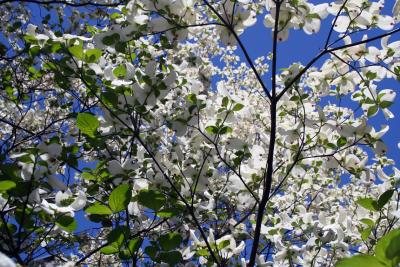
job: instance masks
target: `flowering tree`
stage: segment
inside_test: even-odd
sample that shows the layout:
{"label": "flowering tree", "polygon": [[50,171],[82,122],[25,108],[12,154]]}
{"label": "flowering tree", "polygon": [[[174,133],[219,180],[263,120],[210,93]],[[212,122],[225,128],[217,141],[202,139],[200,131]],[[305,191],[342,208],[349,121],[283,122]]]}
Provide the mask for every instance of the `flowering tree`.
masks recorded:
{"label": "flowering tree", "polygon": [[[223,0],[134,0],[128,1],[0,0],[1,31],[0,40],[0,106],[0,261],[8,266],[51,263],[57,265],[118,265],[151,266],[159,264],[179,266],[397,266],[400,262],[400,190],[400,171],[386,154],[387,148],[382,140],[389,126],[376,127],[369,119],[382,113],[387,120],[395,118],[390,107],[395,102],[396,89],[381,88],[381,81],[400,78],[400,45],[399,37],[400,1],[394,3],[392,14],[385,14],[383,1],[340,0],[330,3],[314,4],[304,0]],[[324,20],[328,28],[327,34],[321,34],[321,51],[305,65],[295,63],[278,70],[280,42],[290,42],[290,31],[302,29],[307,35],[317,34]],[[265,51],[265,57],[252,59],[240,36],[258,21],[265,20],[265,42],[272,42],[272,51]]]}

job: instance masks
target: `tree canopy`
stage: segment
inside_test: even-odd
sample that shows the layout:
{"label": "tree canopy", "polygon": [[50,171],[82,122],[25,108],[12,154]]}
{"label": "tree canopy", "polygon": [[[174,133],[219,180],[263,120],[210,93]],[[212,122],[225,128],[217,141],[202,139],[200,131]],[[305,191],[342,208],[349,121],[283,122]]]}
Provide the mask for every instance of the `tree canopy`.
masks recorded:
{"label": "tree canopy", "polygon": [[[398,88],[387,88],[387,80],[400,81],[400,1],[339,0],[332,2],[298,0],[0,0],[0,203],[0,266],[150,266],[362,266],[395,267],[400,263],[400,172],[394,160],[387,155],[388,148],[383,139],[390,125],[377,125],[383,121],[396,120],[392,109]],[[279,61],[286,56],[279,52],[280,44],[291,42],[292,31],[304,31],[304,39],[315,34],[320,34],[320,51],[306,64],[294,62],[280,69]],[[266,48],[264,56],[253,58],[243,39],[244,32],[251,27],[262,27]]]}

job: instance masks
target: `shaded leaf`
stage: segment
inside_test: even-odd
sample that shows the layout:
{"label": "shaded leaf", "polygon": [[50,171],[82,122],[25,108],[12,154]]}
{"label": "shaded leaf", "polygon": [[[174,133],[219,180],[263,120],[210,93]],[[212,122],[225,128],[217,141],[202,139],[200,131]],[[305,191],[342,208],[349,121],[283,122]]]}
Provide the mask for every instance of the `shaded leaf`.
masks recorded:
{"label": "shaded leaf", "polygon": [[129,237],[129,232],[130,234],[129,228],[126,226],[118,226],[112,230],[108,235],[107,238],[108,242],[114,244],[114,246],[118,247],[119,248],[124,244],[125,240]]}
{"label": "shaded leaf", "polygon": [[378,208],[381,209],[383,208],[386,203],[388,203],[388,202],[391,198],[393,196],[394,190],[392,189],[393,190],[388,190],[381,195],[378,200]]}
{"label": "shaded leaf", "polygon": [[55,224],[64,230],[68,232],[73,232],[77,227],[77,223],[75,219],[74,218],[67,215],[63,215],[57,219]]}
{"label": "shaded leaf", "polygon": [[182,254],[178,251],[172,251],[168,252],[161,252],[158,257],[160,261],[167,263],[171,266],[174,266],[182,261],[183,261],[183,259]]}
{"label": "shaded leaf", "polygon": [[160,236],[158,240],[159,243],[163,250],[167,250],[166,251],[174,249],[178,247],[182,241],[182,238],[180,234],[176,232],[172,232],[165,235]]}
{"label": "shaded leaf", "polygon": [[141,191],[140,191],[137,197],[138,197],[138,202],[142,205],[156,211],[160,210],[163,205],[165,204],[166,200],[164,196],[164,195],[157,191],[151,190],[143,190]]}

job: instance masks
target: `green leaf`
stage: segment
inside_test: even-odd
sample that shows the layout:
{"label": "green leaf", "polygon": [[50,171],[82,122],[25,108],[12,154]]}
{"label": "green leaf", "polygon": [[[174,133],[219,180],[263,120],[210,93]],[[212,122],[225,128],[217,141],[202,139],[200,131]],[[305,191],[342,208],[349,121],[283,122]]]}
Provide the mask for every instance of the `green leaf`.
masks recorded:
{"label": "green leaf", "polygon": [[85,61],[88,63],[92,63],[97,62],[100,57],[101,57],[102,53],[103,52],[99,49],[98,49],[94,48],[96,49],[91,49],[86,51],[85,56]]}
{"label": "green leaf", "polygon": [[16,187],[16,183],[14,181],[6,180],[4,181],[0,181],[0,191],[6,191],[15,187]]}
{"label": "green leaf", "polygon": [[106,246],[100,249],[100,252],[107,255],[114,254],[119,252],[119,248],[112,245],[107,245],[109,246]]}
{"label": "green leaf", "polygon": [[370,80],[372,80],[376,78],[377,76],[377,74],[373,72],[369,71],[366,73],[366,77]]}
{"label": "green leaf", "polygon": [[372,229],[371,227],[367,227],[366,229],[362,230],[360,234],[361,234],[361,238],[363,241],[367,240],[371,233]]}
{"label": "green leaf", "polygon": [[205,129],[206,132],[210,134],[217,134],[218,132],[218,127],[214,126],[207,126]]}
{"label": "green leaf", "polygon": [[127,247],[130,252],[133,253],[139,249],[143,241],[142,238],[137,238],[130,240],[128,243]]}
{"label": "green leaf", "polygon": [[96,202],[85,210],[85,212],[89,214],[106,215],[111,215],[112,213],[111,209],[108,207],[97,202]]}
{"label": "green leaf", "polygon": [[364,208],[371,211],[378,211],[378,205],[377,201],[376,201],[371,198],[361,198],[356,201],[357,205],[358,204]]}
{"label": "green leaf", "polygon": [[79,113],[77,117],[77,126],[82,132],[90,137],[94,138],[95,136],[95,134],[100,124],[97,118],[91,114],[89,113]]}
{"label": "green leaf", "polygon": [[81,172],[81,177],[86,180],[90,180],[88,181],[92,180],[93,181],[97,180],[96,176],[92,174],[87,172],[83,172],[82,174]]}
{"label": "green leaf", "polygon": [[165,235],[160,236],[158,239],[158,241],[163,250],[168,251],[177,248],[181,243],[182,242],[182,238],[180,234],[176,232],[172,232]]}
{"label": "green leaf", "polygon": [[339,148],[345,146],[347,143],[347,139],[344,137],[340,137],[337,141],[337,145]]}
{"label": "green leaf", "polygon": [[118,247],[119,248],[123,245],[127,237],[128,239],[129,235],[129,232],[130,234],[129,228],[126,226],[118,226],[112,230],[108,235],[107,238],[108,242],[114,244],[114,246]]}
{"label": "green leaf", "polygon": [[169,217],[177,216],[181,211],[180,209],[176,208],[165,208],[167,209],[163,209],[159,211],[158,211],[157,215],[160,217],[171,218]]}
{"label": "green leaf", "polygon": [[379,103],[379,107],[383,109],[383,108],[387,108],[391,106],[393,103],[394,102],[386,101],[382,101]]}
{"label": "green leaf", "polygon": [[394,266],[398,266],[398,265],[400,262],[400,234],[397,232],[396,236],[392,237],[386,250],[386,256],[391,262],[393,267]]}
{"label": "green leaf", "polygon": [[144,252],[154,261],[156,261],[156,256],[158,251],[158,247],[153,246],[149,246],[145,248]]}
{"label": "green leaf", "polygon": [[83,49],[82,45],[77,45],[69,47],[68,46],[68,50],[72,55],[81,60],[83,59]]}
{"label": "green leaf", "polygon": [[309,13],[311,14],[307,14],[306,17],[306,18],[313,19],[313,18],[316,19],[321,20],[321,17],[316,13]]}
{"label": "green leaf", "polygon": [[158,257],[160,261],[167,263],[171,266],[174,266],[183,261],[183,258],[180,252],[178,251],[172,251],[170,252],[161,252]]}
{"label": "green leaf", "polygon": [[376,257],[368,255],[357,255],[350,258],[343,259],[338,262],[335,266],[338,267],[359,267],[357,266],[364,267],[385,267],[385,265],[380,262],[379,261]]}
{"label": "green leaf", "polygon": [[121,53],[125,53],[127,48],[127,43],[125,42],[117,42],[115,45],[115,47],[116,51]]}
{"label": "green leaf", "polygon": [[197,101],[197,99],[196,94],[192,93],[188,95],[187,98],[190,103],[194,105],[196,105]]}
{"label": "green leaf", "polygon": [[157,191],[151,190],[141,190],[137,196],[138,198],[138,202],[142,205],[156,211],[160,210],[163,205],[165,204],[166,200],[164,196],[164,195]]}
{"label": "green leaf", "polygon": [[124,250],[120,250],[119,254],[119,258],[122,260],[128,260],[132,258],[134,254],[133,253],[129,253],[131,252],[127,249],[122,249]]}
{"label": "green leaf", "polygon": [[226,95],[222,100],[222,106],[227,107],[227,106],[229,102],[229,99]]}
{"label": "green leaf", "polygon": [[379,106],[373,106],[369,108],[367,112],[367,116],[370,117],[376,115],[376,112],[377,114],[379,108],[377,107]]}
{"label": "green leaf", "polygon": [[120,78],[124,78],[126,75],[126,69],[124,65],[121,64],[117,66],[113,71],[113,73],[116,77]]}
{"label": "green leaf", "polygon": [[208,256],[209,254],[209,253],[208,249],[200,249],[196,251],[196,254],[200,256]]}
{"label": "green leaf", "polygon": [[378,241],[376,246],[375,249],[375,254],[378,259],[385,262],[390,262],[392,267],[393,266],[397,266],[397,265],[400,261],[400,229],[395,229],[397,230],[393,230],[384,236]]}
{"label": "green leaf", "polygon": [[230,242],[229,240],[223,240],[223,241],[219,243],[217,247],[219,251],[220,250],[221,250],[228,246],[229,246]]}
{"label": "green leaf", "polygon": [[111,46],[112,45],[116,43],[120,40],[120,35],[117,33],[115,33],[109,36],[107,36],[102,39],[102,43],[105,45]]}
{"label": "green leaf", "polygon": [[244,105],[239,103],[237,103],[233,108],[232,110],[235,111],[241,111],[239,110],[243,109]]}
{"label": "green leaf", "polygon": [[29,49],[29,55],[32,57],[34,57],[38,55],[40,51],[40,46],[31,46]]}
{"label": "green leaf", "polygon": [[223,134],[232,133],[232,128],[227,126],[222,127],[219,131],[219,134]]}
{"label": "green leaf", "polygon": [[122,18],[121,17],[123,16],[119,13],[115,12],[115,13],[110,14],[109,18],[112,19]]}
{"label": "green leaf", "polygon": [[390,190],[388,190],[381,195],[378,200],[378,206],[379,210],[383,208],[386,203],[388,203],[392,196],[394,192],[394,190],[392,189]]}
{"label": "green leaf", "polygon": [[74,218],[67,215],[63,215],[57,219],[55,224],[64,230],[68,232],[73,232],[77,227],[77,223],[75,219]]}
{"label": "green leaf", "polygon": [[364,218],[360,220],[361,222],[371,227],[373,227],[375,224],[372,220],[367,218]]}
{"label": "green leaf", "polygon": [[30,184],[29,182],[19,182],[17,186],[10,189],[9,194],[13,196],[20,197],[25,196],[31,193],[31,189]]}
{"label": "green leaf", "polygon": [[26,34],[28,35],[24,35],[23,38],[25,41],[25,42],[30,43],[37,43],[37,40],[35,36],[33,35]]}
{"label": "green leaf", "polygon": [[329,148],[333,149],[337,149],[336,145],[332,143],[328,143],[325,145]]}
{"label": "green leaf", "polygon": [[109,197],[109,205],[111,209],[114,213],[119,212],[126,209],[132,197],[132,189],[130,185],[126,184],[122,184],[115,188],[112,192]]}
{"label": "green leaf", "polygon": [[116,93],[111,91],[105,91],[107,92],[103,92],[100,97],[103,102],[108,106],[113,107],[117,107],[118,103],[118,97]]}

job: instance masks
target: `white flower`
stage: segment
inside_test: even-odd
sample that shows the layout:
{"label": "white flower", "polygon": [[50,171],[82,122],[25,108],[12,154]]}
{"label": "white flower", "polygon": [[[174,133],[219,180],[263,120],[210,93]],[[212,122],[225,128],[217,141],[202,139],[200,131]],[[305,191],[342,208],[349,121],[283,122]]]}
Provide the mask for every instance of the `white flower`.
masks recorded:
{"label": "white flower", "polygon": [[350,23],[350,18],[347,16],[339,16],[336,21],[336,22],[334,26],[335,31],[340,32],[338,33],[343,33],[347,31],[349,27]]}
{"label": "white flower", "polygon": [[399,20],[400,18],[400,0],[396,0],[396,1],[394,5],[392,10],[393,16],[396,20]]}
{"label": "white flower", "polygon": [[12,259],[11,259],[7,256],[1,252],[0,253],[0,267],[15,267],[17,266]]}
{"label": "white flower", "polygon": [[48,182],[52,187],[61,190],[67,190],[67,186],[61,181],[60,180],[56,175],[52,174],[47,176]]}

